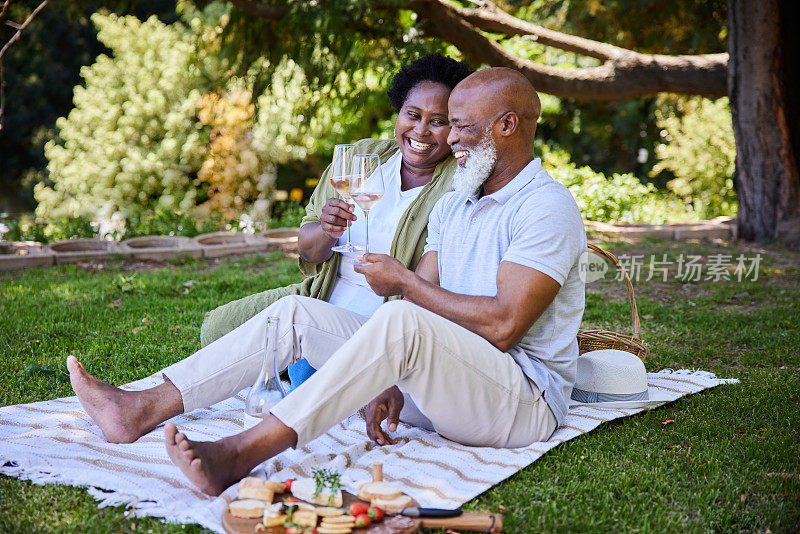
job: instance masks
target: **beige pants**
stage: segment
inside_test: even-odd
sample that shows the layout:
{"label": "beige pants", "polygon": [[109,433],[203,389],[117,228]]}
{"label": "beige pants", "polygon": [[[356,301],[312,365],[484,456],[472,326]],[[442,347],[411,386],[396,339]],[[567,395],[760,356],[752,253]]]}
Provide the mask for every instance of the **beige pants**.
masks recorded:
{"label": "beige pants", "polygon": [[406,301],[393,301],[385,304],[369,319],[320,300],[288,295],[226,335],[187,358],[165,369],[163,373],[180,390],[186,412],[216,403],[251,385],[258,375],[265,349],[266,317],[279,317],[277,359],[281,369],[298,360],[301,354],[319,371],[270,410],[274,415],[298,434],[298,447],[312,440],[359,409],[387,388],[396,385],[413,404],[405,407],[401,419],[434,429],[444,437],[468,445],[503,447],[519,447],[547,439],[555,429],[555,418],[538,389],[524,374],[509,354],[500,351],[483,338],[446,319]]}

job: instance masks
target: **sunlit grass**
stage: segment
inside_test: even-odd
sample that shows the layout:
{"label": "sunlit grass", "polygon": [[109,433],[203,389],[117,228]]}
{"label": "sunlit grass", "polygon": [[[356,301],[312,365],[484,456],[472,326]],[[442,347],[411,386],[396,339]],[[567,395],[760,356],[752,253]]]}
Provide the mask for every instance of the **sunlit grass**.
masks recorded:
{"label": "sunlit grass", "polygon": [[[742,380],[740,385],[718,387],[643,414],[605,424],[589,434],[560,445],[526,469],[466,505],[474,509],[506,509],[506,532],[660,531],[792,531],[800,525],[800,285],[800,255],[771,247],[766,250],[761,278],[755,282],[640,282],[636,285],[643,336],[653,351],[646,361],[649,371],[664,368],[699,368]],[[68,266],[0,274],[0,401],[3,405],[42,400],[72,394],[62,372],[67,354],[79,356],[91,372],[112,383],[123,383],[149,375],[199,348],[199,329],[204,312],[230,300],[301,279],[293,261],[274,253],[268,257],[248,256],[211,265],[194,261],[133,273],[123,264],[111,264],[96,272]],[[83,489],[64,486],[39,486],[0,476],[0,532],[201,532],[201,527],[164,525],[154,518],[126,519],[123,507],[96,509],[96,502]],[[630,333],[630,310],[622,283],[602,281],[588,286],[585,324]],[[753,247],[649,241],[642,244],[607,243],[614,253],[752,253]],[[31,363],[39,368],[25,372]]]}

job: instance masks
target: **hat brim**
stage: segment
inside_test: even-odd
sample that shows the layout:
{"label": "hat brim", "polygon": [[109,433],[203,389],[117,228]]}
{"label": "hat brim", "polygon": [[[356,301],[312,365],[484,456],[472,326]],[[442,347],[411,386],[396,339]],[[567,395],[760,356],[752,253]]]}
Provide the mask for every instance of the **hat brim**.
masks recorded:
{"label": "hat brim", "polygon": [[631,409],[638,408],[650,408],[677,400],[681,395],[679,394],[676,396],[667,391],[662,390],[654,387],[648,387],[648,400],[620,401],[596,402],[580,402],[570,399],[569,404],[569,408],[579,407],[580,406],[606,408],[627,408]]}

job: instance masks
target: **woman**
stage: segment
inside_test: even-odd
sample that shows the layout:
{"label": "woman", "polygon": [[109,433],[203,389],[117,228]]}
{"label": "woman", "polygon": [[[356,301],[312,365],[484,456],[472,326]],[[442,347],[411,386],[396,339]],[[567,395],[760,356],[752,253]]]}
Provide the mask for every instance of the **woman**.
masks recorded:
{"label": "woman", "polygon": [[[360,153],[375,153],[380,156],[387,185],[384,197],[374,208],[381,217],[373,217],[370,228],[375,245],[372,251],[390,254],[413,270],[422,256],[427,234],[426,228],[430,212],[438,199],[452,188],[452,177],[456,164],[446,141],[450,130],[447,115],[447,101],[452,88],[472,72],[467,65],[432,53],[409,64],[394,77],[388,96],[398,113],[393,140],[366,139],[354,143]],[[224,305],[207,314],[201,332],[201,344],[205,346],[232,331],[284,296],[298,295],[326,300],[368,316],[384,301],[356,278],[351,261],[330,250],[343,235],[348,220],[353,222],[353,233],[359,234],[364,223],[334,190],[329,180],[330,166],[324,173],[307,206],[307,216],[302,220],[298,247],[301,270],[307,277],[303,282],[262,292]],[[163,370],[164,383],[139,391],[125,391],[93,378],[72,355],[67,360],[72,386],[85,410],[100,427],[109,441],[120,443],[133,442],[162,422],[184,412],[186,406],[214,404],[187,399],[170,377],[177,366],[191,380],[200,375],[204,357],[201,351]],[[213,375],[215,395],[239,390],[252,383],[259,370],[255,368],[252,376]],[[314,371],[306,364],[305,368],[291,369],[290,374],[299,383]],[[409,412],[408,420],[419,426],[430,428],[423,415]],[[249,356],[236,353],[234,348],[230,357],[243,359]]]}
{"label": "woman", "polygon": [[[450,130],[447,117],[447,101],[452,88],[472,72],[467,65],[437,54],[429,54],[402,68],[395,76],[387,93],[397,113],[393,140],[364,139],[355,143],[358,153],[376,153],[380,155],[386,188],[385,195],[371,211],[370,237],[372,252],[391,254],[413,270],[421,257],[425,241],[428,216],[435,202],[450,188],[455,164],[446,140]],[[294,294],[322,299],[365,316],[370,316],[383,301],[369,288],[363,276],[353,271],[353,259],[331,251],[345,233],[347,222],[352,221],[353,242],[359,243],[364,231],[364,219],[355,215],[353,206],[348,204],[336,193],[329,180],[331,168],[327,168],[311,198],[299,234],[298,247],[301,271],[308,277],[302,283],[266,291],[224,305],[206,314],[201,333],[201,344],[205,346],[234,329],[283,296]],[[294,388],[309,377],[314,371],[304,359],[289,368],[290,379]]]}

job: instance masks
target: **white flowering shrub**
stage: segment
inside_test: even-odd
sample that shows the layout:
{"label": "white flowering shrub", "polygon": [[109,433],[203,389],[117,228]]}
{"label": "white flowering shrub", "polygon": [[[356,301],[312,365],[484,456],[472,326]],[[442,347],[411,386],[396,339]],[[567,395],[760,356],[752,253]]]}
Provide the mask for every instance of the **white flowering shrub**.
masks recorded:
{"label": "white flowering shrub", "polygon": [[[165,25],[153,17],[141,23],[136,17],[94,14],[92,20],[99,30],[98,39],[112,51],[81,71],[84,84],[74,89],[74,110],[57,121],[56,138],[46,145],[49,178],[35,187],[38,219],[52,223],[63,218],[85,216],[111,236],[139,231],[130,226],[154,214],[191,213],[198,218],[217,217],[232,219],[244,214],[261,227],[267,224],[273,200],[276,164],[306,159],[319,152],[328,153],[335,142],[369,136],[373,124],[365,118],[377,106],[371,99],[380,94],[380,77],[368,70],[352,72],[321,90],[309,90],[309,83],[300,67],[288,59],[275,66],[262,58],[251,68],[271,70],[273,83],[257,96],[247,90],[252,72],[241,79],[231,75],[229,62],[221,52],[221,36],[229,15],[212,16],[188,9],[181,24]],[[350,95],[366,88],[367,104],[357,109],[344,109],[341,95]]]}
{"label": "white flowering shrub", "polygon": [[112,56],[100,55],[95,63],[81,70],[84,86],[75,87],[73,111],[57,120],[57,138],[46,145],[50,185],[41,183],[36,186],[37,216],[47,220],[57,218],[120,212],[125,214],[162,209],[187,210],[195,206],[199,189],[197,174],[201,167],[208,142],[205,126],[197,120],[197,103],[207,87],[208,79],[199,65],[208,58],[199,58],[191,33],[178,24],[170,26],[163,24],[154,16],[143,22],[134,17],[94,14],[92,20],[99,30],[98,39],[112,51]]}

